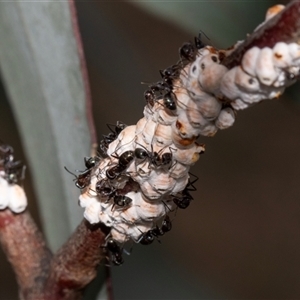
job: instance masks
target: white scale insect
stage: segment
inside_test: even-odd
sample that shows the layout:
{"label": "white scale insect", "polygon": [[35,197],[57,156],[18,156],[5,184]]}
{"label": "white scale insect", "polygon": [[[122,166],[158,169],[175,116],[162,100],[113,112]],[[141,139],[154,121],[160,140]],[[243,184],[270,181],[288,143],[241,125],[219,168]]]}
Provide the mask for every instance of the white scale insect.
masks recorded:
{"label": "white scale insect", "polygon": [[[90,187],[86,188],[80,197],[80,204],[85,210],[84,215],[87,220],[92,223],[102,222],[112,228],[111,237],[119,243],[123,243],[131,239],[136,242],[140,241],[142,235],[155,227],[158,221],[176,207],[172,199],[184,190],[189,181],[189,169],[197,161],[204,150],[204,146],[196,142],[198,136],[214,136],[218,129],[226,129],[233,125],[237,110],[243,109],[263,100],[277,98],[282,94],[285,88],[295,82],[300,70],[300,46],[295,43],[287,44],[279,41],[273,48],[260,49],[256,47],[250,49],[245,53],[240,66],[235,67],[229,70],[219,62],[219,54],[228,55],[242,42],[238,42],[231,50],[220,51],[210,46],[206,46],[199,50],[194,61],[184,66],[174,84],[173,92],[176,96],[176,110],[171,111],[165,108],[162,101],[156,101],[152,109],[147,105],[144,110],[144,117],[135,125],[127,127],[121,132],[117,140],[109,145],[108,154],[111,155],[116,153],[120,156],[125,151],[134,151],[138,148],[144,148],[146,155],[144,160],[133,159],[128,165],[123,173],[125,182],[131,178],[139,185],[139,189],[125,194],[131,201],[125,207],[116,205],[112,200],[102,199],[94,192],[96,183],[99,178],[106,180],[104,170],[118,162],[115,158],[109,157],[103,160],[99,166],[101,176],[93,178]],[[153,161],[154,151],[159,157],[164,153],[171,153],[172,161],[168,167],[164,167]],[[281,10],[284,6],[275,6],[267,12],[266,20],[272,17]]]}
{"label": "white scale insect", "polygon": [[0,210],[3,210],[8,208],[14,212],[15,213],[20,213],[24,211],[26,209],[27,205],[27,198],[23,188],[20,186],[16,184],[9,184],[5,178],[3,173],[1,170],[0,175]]}

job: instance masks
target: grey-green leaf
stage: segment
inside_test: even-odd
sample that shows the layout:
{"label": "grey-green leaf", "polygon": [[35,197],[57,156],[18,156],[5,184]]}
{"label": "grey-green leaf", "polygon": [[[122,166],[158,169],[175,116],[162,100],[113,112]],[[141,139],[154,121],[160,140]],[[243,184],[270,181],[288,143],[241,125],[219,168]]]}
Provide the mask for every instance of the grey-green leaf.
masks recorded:
{"label": "grey-green leaf", "polygon": [[[72,182],[74,177],[65,171],[64,166],[72,170],[84,168],[83,157],[90,154],[91,137],[86,117],[86,97],[78,50],[73,29],[69,3],[65,1],[30,2],[22,1],[0,2],[0,63],[3,80],[12,105],[29,163],[39,201],[41,217],[45,232],[52,249],[56,249],[63,243],[78,224],[82,218],[82,210],[77,206],[78,190]],[[81,160],[83,165],[77,165]]]}

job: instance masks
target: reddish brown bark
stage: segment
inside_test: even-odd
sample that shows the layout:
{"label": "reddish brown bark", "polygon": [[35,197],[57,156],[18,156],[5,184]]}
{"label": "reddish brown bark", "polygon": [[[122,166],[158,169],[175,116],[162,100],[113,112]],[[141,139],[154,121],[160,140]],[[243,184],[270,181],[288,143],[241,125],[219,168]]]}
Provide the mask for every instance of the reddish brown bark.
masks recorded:
{"label": "reddish brown bark", "polygon": [[51,265],[48,279],[45,286],[45,299],[80,299],[83,291],[83,288],[95,278],[96,274],[96,268],[104,257],[101,246],[104,242],[105,236],[105,228],[101,225],[91,225],[84,219],[75,232],[68,241],[57,253],[53,258]]}
{"label": "reddish brown bark", "polygon": [[82,295],[83,289],[87,284],[93,280],[96,275],[96,269],[103,258],[103,252],[101,246],[104,242],[106,229],[99,225],[90,225],[87,221],[83,220],[74,233],[64,246],[53,256],[47,247],[41,233],[27,211],[21,214],[15,214],[8,210],[0,211],[0,241],[5,253],[15,272],[19,286],[20,297],[24,299],[43,299],[47,300],[74,299],[80,299]]}
{"label": "reddish brown bark", "polygon": [[17,280],[20,289],[20,293],[24,299],[39,299],[34,296],[38,296],[42,292],[45,280],[48,275],[50,263],[52,255],[49,249],[48,249],[42,236],[28,212],[25,212],[21,214],[15,214],[8,210],[0,211],[0,241],[7,258],[11,264],[16,275]]}

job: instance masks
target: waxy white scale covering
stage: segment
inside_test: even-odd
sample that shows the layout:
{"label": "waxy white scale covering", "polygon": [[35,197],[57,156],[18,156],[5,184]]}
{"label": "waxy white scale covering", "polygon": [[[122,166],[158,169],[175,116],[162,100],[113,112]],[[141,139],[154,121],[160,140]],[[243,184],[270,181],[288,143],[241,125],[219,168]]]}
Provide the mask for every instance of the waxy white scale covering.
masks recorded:
{"label": "waxy white scale covering", "polygon": [[20,213],[24,211],[26,209],[27,205],[27,198],[25,194],[24,189],[20,186],[16,184],[9,184],[5,178],[4,177],[4,172],[0,170],[0,210],[3,210],[8,208],[14,212],[15,213]]}

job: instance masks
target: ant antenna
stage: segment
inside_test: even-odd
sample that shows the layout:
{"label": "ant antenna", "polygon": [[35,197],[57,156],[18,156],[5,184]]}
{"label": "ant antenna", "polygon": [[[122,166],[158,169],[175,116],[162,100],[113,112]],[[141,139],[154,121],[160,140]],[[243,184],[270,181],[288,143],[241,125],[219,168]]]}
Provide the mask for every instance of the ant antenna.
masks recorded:
{"label": "ant antenna", "polygon": [[70,171],[68,170],[66,166],[64,166],[64,169],[69,173],[75,177],[75,179],[74,180],[78,178],[78,176]]}

